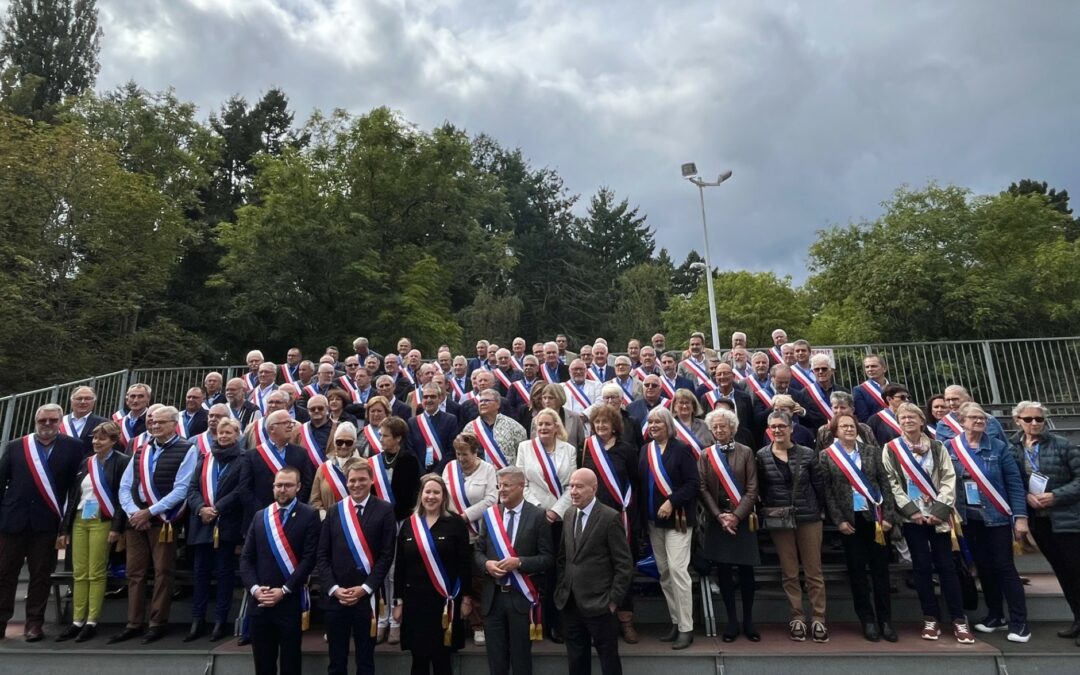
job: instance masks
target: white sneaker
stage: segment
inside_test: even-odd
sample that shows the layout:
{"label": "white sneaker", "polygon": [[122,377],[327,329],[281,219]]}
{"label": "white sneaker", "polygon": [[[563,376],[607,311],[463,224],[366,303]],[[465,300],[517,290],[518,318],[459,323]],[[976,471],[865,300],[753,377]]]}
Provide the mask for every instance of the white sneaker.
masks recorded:
{"label": "white sneaker", "polygon": [[477,646],[484,646],[486,643],[486,639],[485,634],[483,629],[478,629],[473,632],[474,642]]}
{"label": "white sneaker", "polygon": [[709,580],[709,587],[711,595],[716,596],[720,596],[721,592],[718,585],[715,581]]}
{"label": "white sneaker", "polygon": [[1014,630],[1010,630],[1007,636],[1008,641],[1020,643],[1027,643],[1031,638],[1031,632],[1028,624],[1024,624]]}

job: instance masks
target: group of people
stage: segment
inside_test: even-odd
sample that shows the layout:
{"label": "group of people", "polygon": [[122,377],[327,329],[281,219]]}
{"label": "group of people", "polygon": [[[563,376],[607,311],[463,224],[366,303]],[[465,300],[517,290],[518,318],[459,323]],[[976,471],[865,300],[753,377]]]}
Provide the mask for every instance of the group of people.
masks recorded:
{"label": "group of people", "polygon": [[[122,408],[109,418],[95,414],[96,394],[89,386],[73,390],[68,413],[53,403],[36,410],[34,433],[10,442],[0,459],[0,629],[12,618],[19,569],[29,567],[24,639],[41,641],[49,586],[59,550],[69,549],[73,576],[73,621],[55,639],[91,641],[101,615],[110,556],[123,551],[128,589],[128,624],[108,641],[159,641],[168,625],[179,542],[186,546],[193,565],[192,623],[186,641],[229,636],[237,568],[243,589],[241,642],[251,644],[257,673],[300,672],[300,638],[315,595],[323,611],[331,673],[346,673],[351,643],[359,673],[374,672],[374,646],[383,640],[412,652],[414,673],[450,673],[450,655],[469,638],[486,648],[491,672],[531,673],[531,642],[546,638],[565,643],[571,673],[588,673],[594,647],[605,673],[620,672],[618,642],[638,642],[631,585],[637,559],[652,551],[672,626],[661,639],[682,650],[694,642],[691,570],[715,575],[728,620],[721,639],[762,639],[752,620],[761,529],[767,531],[779,559],[792,641],[829,641],[821,550],[825,522],[839,530],[854,606],[866,640],[898,640],[890,608],[890,559],[909,559],[924,619],[920,637],[937,641],[945,625],[959,643],[974,643],[974,632],[1008,631],[1008,640],[1030,639],[1023,585],[1013,561],[1014,545],[1030,533],[1051,564],[1075,618],[1062,637],[1080,636],[1080,450],[1050,432],[1044,405],[1024,400],[1012,412],[1018,430],[1011,436],[957,384],[918,407],[878,355],[863,359],[866,380],[849,390],[836,384],[831,359],[777,329],[772,348],[750,354],[740,332],[724,354],[705,348],[703,334],[693,333],[685,351],[667,350],[663,334],[612,359],[604,339],[570,352],[565,335],[531,348],[519,337],[508,350],[481,340],[471,360],[442,348],[430,362],[403,337],[392,354],[375,354],[361,337],[345,360],[332,348],[314,365],[294,347],[279,366],[252,350],[247,374],[226,381],[215,371],[186,393],[183,409],[156,403],[146,384],[130,385]],[[987,613],[972,625],[965,614],[961,579],[971,567],[981,583]],[[812,611],[805,616],[801,571]]]}

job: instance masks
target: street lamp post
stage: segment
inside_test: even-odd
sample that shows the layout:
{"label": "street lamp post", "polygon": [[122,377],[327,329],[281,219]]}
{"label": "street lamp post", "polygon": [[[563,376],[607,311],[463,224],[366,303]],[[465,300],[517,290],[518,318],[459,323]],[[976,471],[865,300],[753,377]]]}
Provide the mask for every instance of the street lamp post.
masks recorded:
{"label": "street lamp post", "polygon": [[685,163],[681,168],[683,177],[698,187],[702,218],[704,237],[706,276],[713,349],[719,353],[720,348],[719,344],[718,325],[712,275],[708,236],[704,198],[704,187],[715,187],[720,185],[731,177],[733,172],[728,170],[720,174],[715,182],[705,181],[699,177],[695,163]]}

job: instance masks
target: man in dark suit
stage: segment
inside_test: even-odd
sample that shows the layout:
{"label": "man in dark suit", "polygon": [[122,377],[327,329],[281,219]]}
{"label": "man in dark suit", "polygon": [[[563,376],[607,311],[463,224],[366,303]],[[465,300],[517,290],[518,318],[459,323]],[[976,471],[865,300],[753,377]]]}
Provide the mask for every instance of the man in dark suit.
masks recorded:
{"label": "man in dark suit", "polygon": [[847,389],[837,386],[834,380],[834,370],[829,356],[822,354],[817,354],[810,359],[811,369],[815,379],[815,391],[803,390],[810,405],[806,406],[807,413],[804,417],[804,424],[815,430],[832,419],[832,414],[830,400],[832,393],[839,392],[850,393]]}
{"label": "man in dark suit", "polygon": [[605,343],[596,342],[592,347],[593,363],[589,368],[591,374],[589,375],[590,379],[594,378],[599,382],[604,383],[616,377],[615,369],[608,362],[608,349]]}
{"label": "man in dark suit", "polygon": [[441,372],[435,372],[431,378],[431,382],[439,386],[443,393],[443,398],[439,405],[439,409],[443,412],[453,415],[458,420],[459,430],[464,426],[461,420],[461,405],[454,401],[446,385],[445,375]]}
{"label": "man in dark suit", "polygon": [[665,395],[673,399],[674,395],[674,391],[678,389],[686,389],[693,392],[695,389],[694,381],[678,373],[678,352],[666,352],[660,357],[661,373],[661,382]]}
{"label": "man in dark suit", "polygon": [[[253,597],[248,609],[251,626],[251,641],[256,675],[272,675],[302,672],[301,653],[303,598],[306,594],[305,584],[316,563],[320,526],[318,512],[298,498],[302,483],[300,472],[291,466],[275,473],[273,484],[274,501],[271,505],[258,511],[248,531],[240,562],[241,577],[245,588]],[[267,528],[273,528],[287,540],[291,556],[276,545]]]}
{"label": "man in dark suit", "polygon": [[563,535],[557,559],[558,583],[555,593],[555,603],[561,612],[570,675],[591,674],[591,644],[596,647],[602,671],[605,675],[621,675],[621,663],[618,653],[618,625],[615,614],[618,601],[626,594],[633,576],[633,561],[619,514],[596,499],[597,477],[590,469],[577,469],[571,476],[569,483],[572,505],[563,515]]}
{"label": "man in dark suit", "polygon": [[459,431],[458,419],[453,416],[439,410],[439,405],[445,394],[438,385],[430,382],[422,388],[422,400],[423,410],[407,421],[409,429],[409,444],[415,453],[421,467],[421,473],[435,472],[441,474],[443,468],[454,457],[453,442]]}
{"label": "man in dark suit", "polygon": [[387,399],[390,404],[391,410],[391,414],[407,420],[412,416],[412,408],[404,401],[399,398],[396,391],[393,378],[388,375],[381,375],[376,380],[376,393],[381,396]]}
{"label": "man in dark suit", "polygon": [[203,409],[203,404],[205,396],[201,388],[193,387],[187,391],[185,398],[185,409],[181,412],[179,421],[180,435],[184,438],[192,438],[208,430],[208,421],[207,410]]}
{"label": "man in dark suit", "polygon": [[560,360],[558,346],[556,342],[548,342],[544,344],[544,361],[540,368],[540,375],[545,382],[558,384],[570,380],[568,366]]}
{"label": "man in dark suit", "polygon": [[486,340],[479,340],[475,346],[476,357],[468,360],[467,367],[467,375],[471,377],[473,372],[480,369],[487,369],[488,354],[490,343]]}
{"label": "man in dark suit", "polygon": [[147,421],[146,415],[149,407],[152,393],[148,385],[141,383],[136,383],[129,386],[125,394],[124,406],[113,414],[112,420],[120,426],[121,430],[120,445],[117,449],[124,450],[129,446],[132,440],[137,438],[146,431]]}
{"label": "man in dark suit", "polygon": [[721,400],[726,399],[730,401],[739,421],[740,428],[752,429],[754,424],[753,401],[749,393],[735,386],[734,374],[732,365],[726,362],[721,362],[714,369],[713,377],[714,382],[712,387],[700,387],[696,393],[703,408],[707,412],[714,410]]}
{"label": "man in dark suit", "polygon": [[[326,590],[324,601],[330,662],[328,672],[332,675],[347,675],[350,640],[355,641],[357,675],[373,675],[375,638],[371,631],[374,620],[373,607],[377,606],[377,595],[394,560],[396,525],[393,506],[371,494],[373,470],[365,458],[356,458],[347,463],[347,485],[349,497],[327,512],[319,541],[317,561],[320,583]],[[359,554],[363,547],[351,536],[357,523],[372,557],[367,559]]]}
{"label": "man in dark suit", "polygon": [[96,402],[96,393],[90,386],[80,386],[73,390],[70,397],[70,413],[62,417],[59,427],[59,433],[77,439],[84,445],[84,456],[88,457],[93,454],[92,437],[94,429],[107,419],[92,412]]}
{"label": "man in dark suit", "polygon": [[35,412],[35,430],[33,434],[10,441],[0,459],[0,641],[13,614],[20,569],[25,562],[30,575],[26,595],[26,617],[23,635],[28,643],[43,640],[43,627],[50,586],[50,577],[57,563],[56,542],[66,498],[83,461],[84,447],[78,439],[58,434],[63,410],[58,404],[45,404]]}
{"label": "man in dark suit", "polygon": [[545,572],[553,566],[554,558],[550,527],[543,510],[524,501],[525,475],[521,467],[509,466],[498,471],[499,505],[491,508],[498,509],[505,534],[513,551],[504,550],[493,542],[494,535],[489,529],[489,523],[496,523],[491,511],[481,522],[480,534],[474,545],[474,566],[485,576],[479,610],[483,616],[489,672],[531,675],[532,669],[530,629],[534,607],[521,590],[524,581],[512,579],[514,571],[532,580],[536,591],[535,602],[541,602],[541,585]]}
{"label": "man in dark suit", "polygon": [[228,403],[224,391],[224,383],[221,373],[213,371],[204,376],[203,387],[205,398],[203,405],[204,409],[208,411],[212,406],[221,403]]}
{"label": "man in dark suit", "polygon": [[260,446],[249,448],[244,454],[243,476],[242,480],[247,506],[245,510],[245,529],[256,511],[274,502],[274,479],[280,468],[288,466],[295,468],[300,474],[299,499],[305,503],[308,501],[315,471],[304,448],[289,442],[294,422],[285,410],[276,410],[266,418],[266,428],[269,439]]}
{"label": "man in dark suit", "polygon": [[[398,356],[393,354],[390,354],[385,357],[384,363],[385,371],[385,375],[390,378],[392,385],[392,392],[393,396],[399,399],[406,399],[408,395],[414,388],[412,381],[402,372],[405,367]],[[376,381],[376,388],[380,395],[386,396],[388,400],[392,397],[387,395],[379,385],[382,379],[381,375]]]}
{"label": "man in dark suit", "polygon": [[[782,364],[775,364],[770,371],[770,387],[767,392],[772,398],[778,395],[787,395],[792,397],[795,402],[805,410],[809,409],[810,402],[806,399],[806,391],[797,390],[792,387],[792,374],[789,366]],[[772,406],[767,404],[759,397],[755,396],[753,400],[754,410],[754,427],[759,440],[766,438],[765,431],[768,416],[772,411]]]}

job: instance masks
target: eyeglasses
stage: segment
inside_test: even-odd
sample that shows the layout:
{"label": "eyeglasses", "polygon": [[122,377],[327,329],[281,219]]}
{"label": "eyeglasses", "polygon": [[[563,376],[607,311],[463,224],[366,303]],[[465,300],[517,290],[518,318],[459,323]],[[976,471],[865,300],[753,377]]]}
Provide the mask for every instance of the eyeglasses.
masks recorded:
{"label": "eyeglasses", "polygon": [[660,385],[656,383],[645,383],[642,387],[649,388],[658,388]]}
{"label": "eyeglasses", "polygon": [[831,370],[829,367],[815,367],[811,369],[814,372],[827,372]]}
{"label": "eyeglasses", "polygon": [[788,425],[769,425],[769,429],[773,431],[785,431],[789,429]]}
{"label": "eyeglasses", "polygon": [[309,407],[308,410],[310,412],[322,412],[326,411],[326,407],[324,406],[317,406],[313,407]]}
{"label": "eyeglasses", "polygon": [[910,397],[906,394],[898,394],[893,397],[894,398],[901,401],[906,401],[910,400]]}
{"label": "eyeglasses", "polygon": [[59,424],[60,418],[40,418],[35,421],[40,424]]}
{"label": "eyeglasses", "polygon": [[356,441],[349,439],[337,439],[334,444],[338,447],[345,447],[354,445]]}
{"label": "eyeglasses", "polygon": [[1042,416],[1022,416],[1018,419],[1026,423],[1043,423],[1046,419]]}

